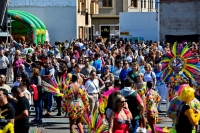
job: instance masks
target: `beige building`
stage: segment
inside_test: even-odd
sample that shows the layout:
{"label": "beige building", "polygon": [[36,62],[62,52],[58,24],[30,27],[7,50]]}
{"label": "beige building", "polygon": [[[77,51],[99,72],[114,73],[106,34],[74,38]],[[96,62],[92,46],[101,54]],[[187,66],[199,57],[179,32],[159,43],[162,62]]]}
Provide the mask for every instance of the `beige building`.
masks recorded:
{"label": "beige building", "polygon": [[[77,0],[77,29],[77,37],[85,39],[85,38],[95,40],[97,36],[101,36],[106,39],[110,39],[113,35],[115,38],[119,38],[120,34],[119,23],[119,13],[122,12],[155,12],[155,0]],[[134,21],[134,18],[130,18],[130,21]]]}

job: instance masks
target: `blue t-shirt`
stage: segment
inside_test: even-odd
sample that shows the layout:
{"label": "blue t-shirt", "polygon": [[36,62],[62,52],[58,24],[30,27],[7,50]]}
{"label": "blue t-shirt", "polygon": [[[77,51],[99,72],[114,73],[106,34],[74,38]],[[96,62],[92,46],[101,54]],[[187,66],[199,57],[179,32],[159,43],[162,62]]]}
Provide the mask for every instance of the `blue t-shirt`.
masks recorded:
{"label": "blue t-shirt", "polygon": [[100,71],[102,67],[102,62],[99,58],[98,60],[95,60],[93,64],[93,66],[97,69],[95,70]]}
{"label": "blue t-shirt", "polygon": [[126,79],[126,77],[129,71],[131,71],[131,69],[129,69],[129,68],[125,70],[124,68],[123,68],[120,73],[119,78],[122,80],[120,81],[125,81]]}
{"label": "blue t-shirt", "polygon": [[[112,73],[114,73],[115,69],[111,64],[110,67],[109,71]],[[102,74],[104,72],[104,68],[102,68]]]}
{"label": "blue t-shirt", "polygon": [[162,71],[158,71],[156,70],[154,71],[156,75],[156,77],[157,83],[156,81],[157,85],[162,85],[163,84],[162,77]]}

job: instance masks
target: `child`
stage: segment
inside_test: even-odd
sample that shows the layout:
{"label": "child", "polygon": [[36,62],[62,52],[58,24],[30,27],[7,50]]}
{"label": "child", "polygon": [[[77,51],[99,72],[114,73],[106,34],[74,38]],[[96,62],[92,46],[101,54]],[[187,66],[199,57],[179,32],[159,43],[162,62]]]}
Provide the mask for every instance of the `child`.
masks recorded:
{"label": "child", "polygon": [[16,80],[13,84],[13,86],[19,86],[19,84],[20,84],[22,80],[22,77],[19,73],[16,77]]}

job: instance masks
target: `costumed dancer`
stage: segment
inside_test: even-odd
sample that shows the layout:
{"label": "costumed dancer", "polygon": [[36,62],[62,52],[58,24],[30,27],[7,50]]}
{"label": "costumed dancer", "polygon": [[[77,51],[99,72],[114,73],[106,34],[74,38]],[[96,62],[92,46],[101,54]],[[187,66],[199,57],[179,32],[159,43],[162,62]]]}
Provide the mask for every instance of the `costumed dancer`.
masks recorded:
{"label": "costumed dancer", "polygon": [[144,109],[142,113],[142,117],[139,122],[139,126],[138,131],[139,131],[143,130],[141,131],[146,132],[146,120],[145,116],[146,106],[146,96],[145,96],[147,92],[146,84],[147,83],[143,81],[143,77],[144,77],[143,73],[139,73],[137,76],[137,81],[138,81],[135,86],[134,88],[135,90],[140,96],[144,104]]}
{"label": "costumed dancer", "polygon": [[176,132],[179,133],[192,133],[193,127],[194,126],[198,125],[198,123],[200,119],[200,112],[189,105],[190,103],[194,98],[194,89],[188,86],[185,86],[181,92],[179,97],[182,102],[179,107],[178,112],[177,110],[177,115]]}
{"label": "costumed dancer", "polygon": [[78,76],[74,75],[72,75],[72,82],[67,88],[64,92],[63,103],[63,108],[65,111],[67,110],[69,118],[70,124],[70,131],[71,133],[74,132],[74,124],[76,121],[80,133],[84,133],[83,128],[81,121],[82,117],[84,114],[84,112],[88,112],[90,108],[89,106],[89,102],[86,91],[85,92],[84,86],[79,84],[78,80]]}
{"label": "costumed dancer", "polygon": [[158,104],[159,103],[161,98],[160,97],[158,93],[156,92],[158,91],[153,90],[153,83],[150,81],[147,82],[147,87],[148,89],[146,97],[147,101],[146,100],[147,105],[146,103],[147,107],[146,105],[147,109],[147,119],[150,126],[152,130],[152,133],[156,133],[155,126],[155,125],[158,120],[158,112],[157,108]]}
{"label": "costumed dancer", "polygon": [[[63,93],[69,84],[70,84],[72,76],[70,73],[67,73],[67,62],[63,61],[65,60],[60,60],[60,63],[59,68],[60,72],[56,73],[55,77],[57,77],[57,79],[56,79],[58,83],[59,88],[61,93]],[[57,116],[61,116],[61,110],[62,96],[55,96],[56,101],[57,105],[57,107],[58,111]]]}
{"label": "costumed dancer", "polygon": [[[181,92],[184,87],[189,87],[189,85],[188,84],[184,84],[180,86],[178,92],[178,96],[174,97],[170,102],[169,107],[167,111],[167,116],[172,119],[172,127],[173,133],[175,132],[175,127],[176,123],[177,113],[179,107],[182,101],[181,102],[180,96]],[[195,109],[200,111],[200,102],[195,98],[189,103],[190,107],[191,107]]]}
{"label": "costumed dancer", "polygon": [[189,44],[185,44],[183,41],[183,43],[178,45],[176,42],[175,42],[171,51],[165,54],[165,58],[162,61],[162,72],[163,70],[162,77],[163,81],[167,82],[170,89],[169,92],[169,100],[170,100],[175,96],[177,95],[177,90],[179,89],[180,85],[187,83],[187,81],[189,78],[193,80],[194,82],[195,78],[194,75],[196,75],[199,71],[198,67],[197,66],[198,62],[198,58],[196,58],[196,54],[192,53],[192,52],[189,47]]}

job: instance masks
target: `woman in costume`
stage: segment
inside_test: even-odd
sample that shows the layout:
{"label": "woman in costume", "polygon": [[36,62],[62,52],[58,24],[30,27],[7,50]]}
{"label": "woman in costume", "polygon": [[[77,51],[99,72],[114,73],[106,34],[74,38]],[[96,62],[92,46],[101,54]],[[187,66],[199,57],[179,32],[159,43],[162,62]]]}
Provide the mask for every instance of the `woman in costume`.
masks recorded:
{"label": "woman in costume", "polygon": [[[184,87],[189,86],[188,84],[184,84],[180,86],[178,92],[178,96],[174,97],[170,102],[169,107],[167,111],[167,116],[172,119],[172,128],[175,129],[177,114],[178,109],[181,103],[180,97],[179,97],[181,92]],[[195,109],[200,111],[200,103],[195,97],[189,104],[191,107]]]}
{"label": "woman in costume", "polygon": [[74,123],[76,122],[78,128],[80,132],[80,133],[84,133],[83,128],[81,121],[81,119],[85,111],[89,111],[89,101],[85,90],[83,85],[80,85],[78,82],[78,77],[76,75],[72,75],[72,84],[70,84],[67,88],[64,93],[64,101],[63,99],[64,107],[63,105],[65,112],[67,108],[67,110],[69,118],[70,124],[70,132],[72,133],[74,130]]}
{"label": "woman in costume", "polygon": [[146,130],[146,120],[145,116],[146,104],[146,98],[145,94],[147,93],[146,82],[143,81],[143,74],[141,73],[140,72],[137,76],[137,82],[135,88],[136,92],[139,94],[143,101],[144,105],[144,111],[142,113],[142,117],[140,121],[139,122],[139,126],[140,128],[138,130],[142,129],[140,130]]}
{"label": "woman in costume", "polygon": [[[67,73],[67,66],[65,60],[60,60],[59,70],[61,71],[55,74],[57,78],[56,81],[57,79],[57,81],[60,85],[59,90],[60,88],[61,93],[64,92],[68,84],[69,86],[70,82],[70,79],[71,81],[72,75],[69,73]],[[61,106],[62,96],[55,96],[56,101],[57,105],[58,113],[55,115],[60,116],[61,116]]]}
{"label": "woman in costume", "polygon": [[146,96],[147,102],[146,101],[147,105],[146,103],[147,111],[147,119],[150,126],[152,130],[152,133],[156,133],[155,129],[155,125],[158,119],[158,113],[157,106],[160,101],[161,98],[160,98],[159,94],[155,91],[154,91],[152,87],[153,87],[153,83],[150,81],[148,81],[147,84],[148,91]]}
{"label": "woman in costume", "polygon": [[114,99],[113,104],[113,108],[112,106],[113,111],[110,116],[109,121],[109,133],[129,133],[129,126],[131,122],[132,116],[129,110],[128,111],[128,107],[125,99],[122,95],[117,95]]}
{"label": "woman in costume", "polygon": [[189,105],[190,103],[194,98],[194,89],[188,86],[185,87],[184,87],[180,94],[180,99],[182,102],[179,107],[179,110],[177,111],[177,115],[176,132],[179,133],[192,133],[193,126],[197,126],[200,119],[200,112],[197,110],[193,108]]}

